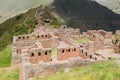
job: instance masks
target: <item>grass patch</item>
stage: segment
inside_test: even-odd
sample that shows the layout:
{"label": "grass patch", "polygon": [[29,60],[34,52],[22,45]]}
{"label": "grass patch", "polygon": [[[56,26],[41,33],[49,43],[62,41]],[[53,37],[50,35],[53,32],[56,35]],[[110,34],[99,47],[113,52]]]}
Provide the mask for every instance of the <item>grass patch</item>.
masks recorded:
{"label": "grass patch", "polygon": [[17,68],[12,70],[8,68],[3,68],[5,69],[0,69],[0,80],[19,80],[19,69]]}
{"label": "grass patch", "polygon": [[91,41],[89,39],[85,38],[79,38],[81,39],[77,39],[76,42],[81,43],[85,43]]}
{"label": "grass patch", "polygon": [[52,49],[52,55],[56,55],[57,53],[57,49],[58,48],[54,47]]}
{"label": "grass patch", "polygon": [[7,67],[11,65],[12,52],[12,46],[10,45],[8,46],[3,50],[0,52],[0,67]]}
{"label": "grass patch", "polygon": [[92,64],[88,66],[81,67],[72,69],[73,70],[67,73],[62,72],[62,73],[60,72],[56,74],[50,76],[38,77],[35,79],[33,80],[120,80],[120,65],[115,63],[114,61],[110,61],[106,62],[101,62],[96,64]]}

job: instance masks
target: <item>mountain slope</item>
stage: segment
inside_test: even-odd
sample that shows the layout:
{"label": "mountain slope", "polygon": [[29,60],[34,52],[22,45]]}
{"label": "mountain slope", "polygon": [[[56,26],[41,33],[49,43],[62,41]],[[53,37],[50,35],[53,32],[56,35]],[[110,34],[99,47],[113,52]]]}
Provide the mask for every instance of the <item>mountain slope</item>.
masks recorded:
{"label": "mountain slope", "polygon": [[[0,25],[0,51],[5,49],[6,46],[10,44],[12,44],[13,36],[19,35],[26,34],[33,32],[33,30],[38,23],[38,21],[35,16],[37,11],[41,11],[42,7],[41,9],[41,5],[40,7],[30,9],[30,10],[25,13],[23,13],[14,17],[10,19],[9,19],[1,24]],[[48,7],[45,7],[45,11],[44,13],[41,17],[44,21],[44,19],[48,19],[48,18],[52,20],[51,24],[49,25],[56,27],[56,28],[59,27],[59,24],[57,20],[50,12],[47,8]]]}
{"label": "mountain slope", "polygon": [[37,21],[35,17],[36,11],[39,9],[37,8],[33,9],[32,9],[27,12],[23,14],[18,15],[8,20],[1,24],[0,25],[0,52],[2,50],[8,45],[12,43],[13,36],[23,34],[25,34],[33,31],[34,28],[37,23]]}
{"label": "mountain slope", "polygon": [[[55,0],[52,4],[53,7],[51,7],[53,12],[51,13],[55,12],[58,13],[56,14],[66,22],[62,24],[67,24],[69,26],[73,27],[80,28],[82,32],[87,30],[90,29],[103,29],[109,31],[113,31],[113,32],[118,29],[120,29],[120,15],[114,13],[105,7],[101,5],[94,1],[82,0]],[[12,40],[13,36],[17,35],[24,34],[32,32],[32,31],[37,23],[37,20],[35,18],[35,14],[39,7],[38,8],[32,9],[25,13],[12,18],[8,20],[1,24],[0,25],[0,50],[4,49],[6,46],[12,43]],[[54,20],[52,21],[56,21],[55,17]],[[48,13],[47,16],[49,16]],[[53,23],[56,24],[56,22]]]}
{"label": "mountain slope", "polygon": [[34,7],[36,7],[42,5],[48,5],[54,1],[52,0],[0,0],[0,17],[1,15],[0,19],[0,23],[8,19],[9,18],[10,18],[16,15],[24,12]]}
{"label": "mountain slope", "polygon": [[102,5],[107,6],[107,7],[115,12],[120,14],[120,0],[102,0],[104,1],[99,1]]}
{"label": "mountain slope", "polygon": [[112,11],[105,7],[99,4],[95,1],[87,0],[55,0],[53,4],[55,6],[54,11],[58,14],[66,21],[67,25],[79,28],[83,31],[85,31],[89,29],[103,29],[109,31],[113,31],[113,33],[116,29],[120,29],[120,15],[113,13]]}

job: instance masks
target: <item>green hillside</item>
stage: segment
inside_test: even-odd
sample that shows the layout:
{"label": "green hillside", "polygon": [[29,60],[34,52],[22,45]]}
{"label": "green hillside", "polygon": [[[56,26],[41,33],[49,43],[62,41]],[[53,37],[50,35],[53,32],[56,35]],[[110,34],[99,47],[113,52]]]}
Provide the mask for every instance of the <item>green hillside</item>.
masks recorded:
{"label": "green hillside", "polygon": [[[12,44],[13,36],[19,35],[26,34],[33,32],[33,30],[38,23],[37,19],[35,17],[36,12],[41,9],[41,7],[37,7],[37,8],[30,9],[28,12],[18,15],[8,20],[1,24],[0,25],[0,51],[5,49],[6,46]],[[58,26],[59,24],[56,18],[51,14],[50,10],[47,9],[47,7],[45,7],[45,11],[43,15],[41,16],[42,20],[49,19],[53,20],[52,21],[50,25],[54,26],[55,27],[60,27]]]}
{"label": "green hillside", "polygon": [[13,36],[17,35],[24,34],[32,32],[34,28],[37,23],[37,21],[35,17],[35,14],[38,8],[34,9],[32,9],[27,12],[28,13],[21,14],[17,16],[12,18],[1,24],[0,25],[0,51],[4,49],[7,45],[12,44],[12,42]]}
{"label": "green hillside", "polygon": [[7,67],[11,65],[12,51],[12,46],[7,46],[11,44],[12,44],[13,36],[22,34],[26,34],[32,32],[34,28],[37,23],[37,21],[35,17],[35,14],[38,9],[39,8],[34,8],[36,9],[32,9],[30,10],[26,13],[18,15],[12,18],[1,24],[0,25],[0,68],[3,67]]}
{"label": "green hillside", "polygon": [[32,8],[42,5],[48,5],[52,3],[54,1],[52,0],[0,0],[0,17],[1,15],[0,19],[0,23],[8,19],[9,18],[10,18],[16,15],[24,12]]}

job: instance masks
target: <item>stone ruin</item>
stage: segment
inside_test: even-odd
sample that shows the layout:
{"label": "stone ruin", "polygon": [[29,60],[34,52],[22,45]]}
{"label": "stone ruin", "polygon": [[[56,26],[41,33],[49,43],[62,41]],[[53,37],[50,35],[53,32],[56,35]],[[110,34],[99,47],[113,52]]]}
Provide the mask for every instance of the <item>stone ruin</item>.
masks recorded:
{"label": "stone ruin", "polygon": [[115,34],[120,36],[120,30],[116,30],[116,33]]}
{"label": "stone ruin", "polygon": [[83,32],[84,37],[85,36],[89,36],[92,41],[100,42],[101,41],[104,39],[112,39],[112,32],[108,32],[103,30],[88,30],[87,32]]}
{"label": "stone ruin", "polygon": [[[74,58],[75,54],[77,56],[79,56],[80,51],[79,46],[78,44],[74,44],[75,42],[71,40],[70,42],[67,38],[68,37],[71,35],[75,35],[79,36],[80,34],[79,30],[73,29],[66,29],[60,28],[59,30],[55,29],[54,30],[48,29],[41,27],[37,27],[34,31],[33,33],[26,35],[24,35],[14,36],[13,41],[13,64],[16,63],[21,63],[25,61],[32,63],[38,63],[39,61],[43,61],[47,62],[52,60],[51,55],[52,57],[52,48],[55,47],[57,48],[57,59],[61,55],[59,54],[63,54],[62,53],[66,55],[71,53],[73,55]],[[65,58],[60,58],[63,59]],[[64,53],[63,51],[64,49]],[[71,56],[69,56],[71,57],[73,56]],[[66,58],[67,60],[67,57]]]}
{"label": "stone ruin", "polygon": [[[114,47],[114,49],[116,53],[120,53],[120,41],[119,40],[115,40],[113,41]],[[116,30],[115,36],[120,36],[120,30]]]}
{"label": "stone ruin", "polygon": [[[97,56],[99,55],[94,53],[99,49],[108,48],[112,48],[113,45],[111,44],[112,38],[112,32],[107,32],[103,30],[88,30],[87,32],[83,32],[83,34],[81,34],[79,29],[75,29],[68,27],[64,25],[59,29],[53,29],[44,27],[46,26],[40,25],[42,26],[37,26],[31,34],[15,36],[13,38],[13,51],[12,60],[12,64],[15,64],[22,63],[24,68],[24,72],[25,80],[27,80],[36,76],[54,73],[62,69],[69,67],[74,67],[82,65],[91,63],[91,60],[99,60],[103,59],[103,57],[102,56]],[[81,38],[84,37],[90,39],[90,41],[86,43],[77,43],[76,40]],[[53,48],[56,48],[56,52],[53,56]],[[99,57],[100,57],[102,58],[100,59]]]}

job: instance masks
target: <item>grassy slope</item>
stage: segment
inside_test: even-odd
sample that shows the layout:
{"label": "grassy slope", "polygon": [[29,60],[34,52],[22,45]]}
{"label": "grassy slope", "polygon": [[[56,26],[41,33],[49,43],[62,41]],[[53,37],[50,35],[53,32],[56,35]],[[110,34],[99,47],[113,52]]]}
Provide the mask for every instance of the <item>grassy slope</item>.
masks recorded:
{"label": "grassy slope", "polygon": [[12,69],[12,70],[8,68],[3,68],[5,69],[0,69],[0,80],[19,80],[19,69],[18,68]]}
{"label": "grassy slope", "polygon": [[50,76],[49,74],[49,76],[39,77],[33,80],[120,80],[120,64],[118,64],[113,61],[109,61],[107,62],[102,62],[95,64],[93,64],[91,65],[78,68],[71,69],[73,70],[71,71],[67,73],[66,73],[63,71],[60,72],[56,74]]}
{"label": "grassy slope", "polygon": [[34,28],[37,23],[37,21],[35,17],[35,14],[38,8],[33,9],[30,10],[26,13],[24,13],[12,18],[1,24],[0,25],[0,50],[4,49],[6,46],[12,43],[13,36],[17,35],[24,34],[32,32]]}
{"label": "grassy slope", "polygon": [[0,19],[0,23],[7,19],[12,17],[16,15],[26,11],[27,10],[32,9],[30,8],[36,7],[42,5],[48,5],[52,3],[54,1],[52,0],[9,0],[11,1],[7,0],[0,0],[0,16],[2,16]]}
{"label": "grassy slope", "polygon": [[11,65],[12,52],[12,46],[10,45],[5,48],[7,49],[4,49],[4,50],[0,52],[0,68],[3,67],[7,67]]}

